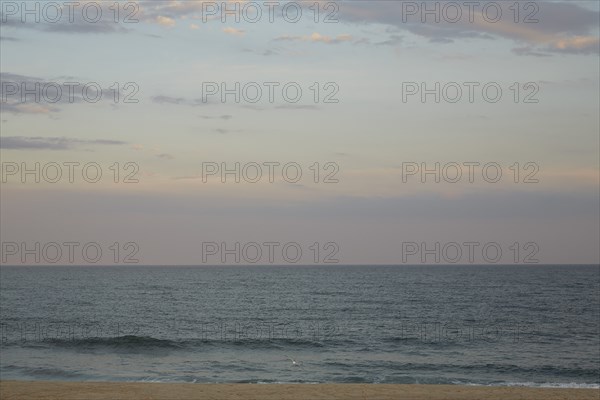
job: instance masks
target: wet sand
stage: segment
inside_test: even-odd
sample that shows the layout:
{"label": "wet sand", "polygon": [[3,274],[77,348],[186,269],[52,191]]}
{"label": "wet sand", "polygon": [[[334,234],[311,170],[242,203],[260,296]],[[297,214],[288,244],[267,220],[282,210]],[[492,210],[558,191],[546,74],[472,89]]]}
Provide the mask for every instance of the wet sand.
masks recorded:
{"label": "wet sand", "polygon": [[328,400],[332,399],[349,400],[357,399],[396,400],[402,399],[419,400],[473,400],[478,399],[497,400],[576,400],[583,399],[596,400],[600,399],[600,389],[573,389],[465,386],[452,385],[340,384],[200,384],[154,383],[86,382],[30,381],[0,381],[0,400],[48,400],[52,399],[69,400],[143,400],[215,400],[219,399],[270,400]]}

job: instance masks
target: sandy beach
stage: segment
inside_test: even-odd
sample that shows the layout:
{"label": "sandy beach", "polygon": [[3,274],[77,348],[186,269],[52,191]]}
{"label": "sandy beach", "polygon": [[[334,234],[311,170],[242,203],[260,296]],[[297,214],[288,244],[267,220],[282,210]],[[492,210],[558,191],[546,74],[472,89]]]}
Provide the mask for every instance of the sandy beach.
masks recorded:
{"label": "sandy beach", "polygon": [[324,384],[203,384],[151,383],[85,382],[10,381],[0,381],[0,399],[5,400],[49,400],[53,399],[70,400],[115,400],[119,399],[136,400],[192,400],[242,399],[271,400],[323,400],[337,399],[344,400],[359,399],[396,400],[400,399],[421,400],[473,400],[477,399],[500,400],[585,400],[597,400],[600,396],[600,389],[565,389],[545,388],[489,387],[446,385]]}

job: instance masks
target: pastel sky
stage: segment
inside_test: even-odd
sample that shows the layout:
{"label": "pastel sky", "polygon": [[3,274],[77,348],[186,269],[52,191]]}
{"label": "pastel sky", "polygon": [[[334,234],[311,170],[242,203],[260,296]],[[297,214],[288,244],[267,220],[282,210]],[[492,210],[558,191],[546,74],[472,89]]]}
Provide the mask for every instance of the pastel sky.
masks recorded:
{"label": "pastel sky", "polygon": [[[117,21],[114,2],[79,1],[71,22],[65,8],[58,22],[47,21],[55,15],[48,1],[37,2],[42,18],[22,14],[21,2],[3,1],[0,38],[2,94],[0,153],[3,171],[0,195],[1,242],[57,242],[138,243],[140,264],[202,264],[202,242],[296,242],[306,249],[313,243],[336,242],[340,264],[402,264],[402,243],[495,242],[507,253],[501,263],[512,263],[511,244],[536,243],[540,263],[600,263],[599,5],[597,1],[479,2],[470,13],[464,2],[427,2],[441,17],[423,13],[422,2],[378,1],[298,2],[273,5],[273,22],[269,21],[269,5],[264,2],[153,1],[119,2]],[[304,176],[296,183],[287,182],[276,167],[273,183],[265,175],[258,183],[222,181],[216,176],[202,177],[203,163],[252,164],[297,162]],[[496,184],[485,181],[477,167],[472,184],[465,176],[457,183],[421,181],[419,173],[402,178],[407,165],[463,164],[471,162],[500,164],[503,176]],[[85,182],[77,168],[73,184],[64,178],[56,183],[23,181],[19,172],[11,176],[7,168],[68,162],[99,164],[104,176],[98,183]],[[80,87],[70,103],[64,91],[59,101],[21,97],[22,84],[65,88],[66,82],[94,83],[103,89],[99,102],[84,101]],[[419,93],[406,97],[407,82],[433,89],[438,81],[441,88],[452,82],[463,88],[463,97],[454,103]],[[211,82],[231,88],[255,83],[237,103],[232,95],[206,95]],[[494,104],[483,97],[482,86],[491,83],[502,89],[502,98]],[[281,88],[290,82],[303,90],[297,102],[286,101]],[[222,6],[248,11],[236,23],[234,14],[222,15]],[[263,89],[262,98],[251,103],[255,84]],[[274,102],[269,102],[266,82],[274,82]],[[119,163],[119,182],[115,184],[110,166]],[[133,171],[139,183],[124,183],[124,176]],[[99,3],[103,12],[98,22],[90,22]],[[472,103],[465,82],[476,84]],[[330,171],[338,183],[322,182]],[[315,162],[320,171],[318,184],[313,180]],[[518,183],[514,183],[514,163],[519,163]],[[463,16],[453,21],[458,3]],[[115,87],[119,87],[120,102],[114,102]],[[538,183],[524,182],[531,172]],[[127,94],[138,103],[123,103]],[[301,260],[303,264],[312,264],[312,256]],[[15,257],[6,263],[20,264]]]}

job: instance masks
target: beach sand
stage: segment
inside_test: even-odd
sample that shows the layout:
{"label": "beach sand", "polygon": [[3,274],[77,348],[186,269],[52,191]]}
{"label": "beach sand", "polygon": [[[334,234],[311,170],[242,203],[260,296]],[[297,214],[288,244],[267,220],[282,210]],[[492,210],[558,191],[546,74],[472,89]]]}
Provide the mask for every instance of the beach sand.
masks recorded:
{"label": "beach sand", "polygon": [[338,384],[199,384],[153,383],[85,382],[0,381],[0,399],[5,400],[25,399],[30,400],[48,400],[52,399],[71,400],[115,400],[120,399],[139,400],[186,400],[190,399],[203,400],[229,399],[260,400],[305,400],[332,399],[349,400],[358,399],[397,400],[401,399],[420,400],[445,400],[454,399],[469,400],[474,399],[501,400],[559,400],[600,399],[600,389],[565,389],[543,388],[464,386],[454,385]]}

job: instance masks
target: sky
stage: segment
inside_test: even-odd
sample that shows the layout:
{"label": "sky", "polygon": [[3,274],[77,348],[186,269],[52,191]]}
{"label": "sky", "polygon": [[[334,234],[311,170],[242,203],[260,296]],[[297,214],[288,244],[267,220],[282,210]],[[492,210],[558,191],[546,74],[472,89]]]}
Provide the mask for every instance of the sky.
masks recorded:
{"label": "sky", "polygon": [[3,264],[154,264],[158,265],[267,264],[595,264],[600,263],[599,7],[597,1],[491,2],[312,1],[306,2],[230,1],[140,1],[18,2],[1,0],[0,7],[1,135],[0,229]]}

